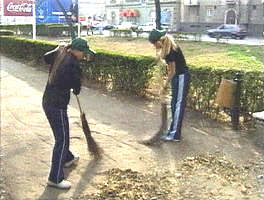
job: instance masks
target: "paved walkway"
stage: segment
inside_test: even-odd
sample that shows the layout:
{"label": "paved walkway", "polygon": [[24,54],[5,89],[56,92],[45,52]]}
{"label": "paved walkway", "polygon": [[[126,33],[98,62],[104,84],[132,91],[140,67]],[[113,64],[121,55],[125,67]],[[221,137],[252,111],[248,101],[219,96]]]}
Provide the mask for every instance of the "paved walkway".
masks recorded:
{"label": "paved walkway", "polygon": [[47,77],[46,72],[12,60],[0,54],[1,78],[1,158],[4,174],[12,200],[32,200],[41,199],[45,200],[66,199],[86,193],[97,191],[96,183],[103,181],[103,172],[112,168],[131,169],[142,172],[159,169],[173,169],[176,161],[190,155],[201,153],[211,153],[218,152],[222,153],[228,158],[239,164],[245,164],[251,160],[258,160],[263,154],[264,147],[263,142],[263,136],[257,132],[250,134],[232,131],[231,129],[204,117],[196,112],[187,111],[183,129],[184,140],[180,143],[165,143],[158,147],[147,147],[138,143],[139,139],[148,137],[158,130],[160,122],[160,108],[158,104],[133,97],[116,96],[102,91],[89,88],[83,88],[80,99],[96,140],[104,150],[102,161],[96,161],[88,154],[85,141],[80,124],[78,107],[76,101],[72,95],[68,112],[70,120],[71,142],[71,148],[73,152],[78,152],[81,158],[78,166],[66,172],[68,179],[74,184],[70,191],[59,191],[53,188],[45,187],[50,167],[51,154],[54,140],[50,129],[41,106],[41,100]]}

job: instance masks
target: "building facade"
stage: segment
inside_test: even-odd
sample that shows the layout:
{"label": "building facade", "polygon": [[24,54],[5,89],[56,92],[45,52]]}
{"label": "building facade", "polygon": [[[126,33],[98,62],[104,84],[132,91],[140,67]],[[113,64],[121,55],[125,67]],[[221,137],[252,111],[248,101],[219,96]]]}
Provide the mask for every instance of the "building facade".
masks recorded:
{"label": "building facade", "polygon": [[[155,21],[156,16],[155,11],[155,4],[154,0],[106,0],[106,17],[108,22],[114,24],[119,24],[124,21],[129,21],[137,23],[142,24]],[[180,15],[181,5],[180,0],[161,0],[161,22],[163,23],[170,24],[172,30],[178,29],[179,21],[181,19]],[[131,12],[137,13],[136,16],[128,14]],[[126,13],[126,15],[123,14]]]}
{"label": "building facade", "polygon": [[88,17],[99,16],[104,17],[105,13],[105,4],[106,4],[105,0],[78,0],[79,6],[79,15],[82,16]]}
{"label": "building facade", "polygon": [[[262,35],[264,28],[264,0],[160,0],[161,8],[161,22],[170,24],[170,31],[185,31],[192,32],[203,31],[207,29],[214,28],[221,24],[239,24],[243,25],[247,28],[249,35],[256,36]],[[155,21],[155,0],[106,0],[106,18],[109,23],[118,24],[124,21],[131,21],[140,24],[148,22]],[[137,15],[129,15],[132,11]]]}

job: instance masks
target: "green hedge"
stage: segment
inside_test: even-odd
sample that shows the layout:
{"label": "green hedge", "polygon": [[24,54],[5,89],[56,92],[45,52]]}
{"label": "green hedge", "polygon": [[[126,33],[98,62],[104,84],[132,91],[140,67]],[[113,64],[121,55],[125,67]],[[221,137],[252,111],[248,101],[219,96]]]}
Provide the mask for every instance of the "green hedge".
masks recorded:
{"label": "green hedge", "polygon": [[219,107],[215,104],[216,94],[222,79],[226,79],[233,80],[236,73],[240,73],[242,82],[241,87],[241,114],[246,122],[252,112],[257,111],[264,110],[264,72],[259,69],[245,70],[245,71],[237,69],[224,68],[204,67],[190,66],[190,70],[192,75],[191,85],[188,100],[188,106],[193,109],[198,110],[214,119],[218,119],[222,117],[223,109]]}
{"label": "green hedge", "polygon": [[[264,109],[264,82],[263,84],[264,77],[262,69],[263,64],[257,63],[254,64],[258,67],[246,68],[231,68],[224,65],[226,61],[222,61],[223,67],[218,67],[216,62],[210,62],[208,58],[207,61],[197,63],[189,64],[192,78],[190,90],[188,98],[188,105],[192,108],[210,116],[215,119],[219,119],[222,115],[222,109],[215,105],[216,93],[222,78],[233,79],[236,72],[240,72],[242,76],[241,106],[243,111],[242,115],[246,117],[252,112],[262,110]],[[97,49],[97,53],[93,61],[89,63],[83,61],[82,66],[84,73],[87,78],[103,82],[108,84],[111,83],[113,89],[119,90],[123,90],[137,94],[143,94],[148,87],[153,75],[155,59],[152,57],[129,55],[120,54],[112,52]],[[26,59],[32,61],[40,62],[39,58],[46,52],[56,47],[56,45],[58,44],[44,41],[25,39],[9,36],[2,36],[0,39],[0,51],[14,57]]]}
{"label": "green hedge", "polygon": [[100,81],[104,81],[106,83],[110,81],[113,89],[118,90],[122,90],[130,92],[137,94],[143,94],[148,86],[150,80],[152,76],[154,58],[150,57],[143,56],[129,55],[122,55],[112,52],[100,50],[97,50],[97,53],[93,60],[95,61],[83,67],[86,74],[90,79],[95,79]]}
{"label": "green hedge", "polygon": [[9,30],[0,30],[0,36],[9,36],[14,35],[14,32]]}
{"label": "green hedge", "polygon": [[15,57],[21,59],[25,59],[25,57],[28,61],[32,61],[41,62],[40,59],[41,55],[42,55],[49,50],[51,50],[56,45],[55,43],[37,40],[36,41],[28,39],[20,38],[13,36],[3,36],[1,37],[0,38],[0,43],[1,43],[0,47],[0,51],[3,53],[12,57]]}
{"label": "green hedge", "polygon": [[29,35],[31,34],[32,36],[32,25],[30,24],[22,24],[18,25],[0,25],[0,30],[4,30],[2,29],[14,31],[17,35]]}
{"label": "green hedge", "polygon": [[111,36],[116,37],[121,37],[123,36],[128,37],[132,37],[132,35],[133,31],[130,29],[113,29],[109,30],[111,34]]}
{"label": "green hedge", "polygon": [[[111,52],[101,50],[97,50],[97,53],[94,57],[93,62],[83,62],[82,65],[83,71],[86,77],[89,79],[97,80],[106,83],[111,83],[113,89],[118,90],[122,90],[136,94],[141,95],[145,92],[145,90],[148,86],[149,81],[152,75],[152,71],[153,67],[152,63],[154,63],[154,58],[150,57],[143,56],[129,55],[122,55]],[[39,58],[46,52],[56,47],[56,43],[47,42],[38,40],[25,39],[14,37],[7,37],[2,36],[4,37],[0,37],[1,46],[0,48],[1,52],[9,55],[13,57],[22,58],[26,58],[31,61],[40,62]]]}
{"label": "green hedge", "polygon": [[[36,29],[37,35],[40,36],[48,36],[53,37],[65,35],[69,36],[70,34],[69,26],[62,24],[37,24]],[[2,29],[14,31],[16,34],[17,35],[32,35],[32,25],[30,24],[22,24],[18,25],[0,25],[0,30],[4,30]],[[77,32],[77,26],[74,27],[76,34]]]}

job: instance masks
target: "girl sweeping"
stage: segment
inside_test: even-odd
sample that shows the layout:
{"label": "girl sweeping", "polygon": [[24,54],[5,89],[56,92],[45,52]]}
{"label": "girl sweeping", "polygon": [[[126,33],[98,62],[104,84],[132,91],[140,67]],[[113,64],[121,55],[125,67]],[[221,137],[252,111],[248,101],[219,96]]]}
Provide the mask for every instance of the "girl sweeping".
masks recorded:
{"label": "girl sweeping", "polygon": [[175,42],[173,38],[165,32],[155,29],[150,32],[148,40],[155,46],[155,48],[160,50],[160,54],[159,57],[165,61],[167,65],[167,78],[165,84],[162,85],[162,92],[164,93],[167,89],[169,84],[171,84],[171,88],[172,94],[171,104],[172,120],[170,126],[166,135],[162,137],[163,140],[168,141],[181,141],[181,130],[184,113],[186,105],[186,100],[189,88],[190,78],[190,74],[183,54],[179,46]]}
{"label": "girl sweeping", "polygon": [[92,54],[94,53],[89,47],[86,40],[80,38],[76,38],[71,43],[71,44],[64,47],[59,47],[52,51],[48,52],[44,55],[44,61],[50,65],[49,78],[45,90],[42,103],[45,113],[53,132],[55,143],[53,150],[51,168],[47,185],[62,189],[68,189],[71,187],[71,183],[64,179],[63,167],[69,167],[74,164],[78,164],[79,156],[73,155],[69,149],[69,124],[67,112],[67,107],[70,100],[70,91],[72,90],[75,95],[79,95],[81,88],[81,71],[79,63],[87,54]]}

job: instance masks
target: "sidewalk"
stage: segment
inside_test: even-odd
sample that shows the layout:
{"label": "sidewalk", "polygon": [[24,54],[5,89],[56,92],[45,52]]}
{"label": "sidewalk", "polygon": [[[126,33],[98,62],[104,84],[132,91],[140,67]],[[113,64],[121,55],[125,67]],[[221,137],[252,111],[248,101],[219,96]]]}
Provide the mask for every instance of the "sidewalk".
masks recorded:
{"label": "sidewalk", "polygon": [[149,147],[139,144],[138,140],[149,137],[158,130],[160,123],[160,105],[133,97],[127,97],[110,94],[102,91],[89,88],[83,88],[80,95],[80,99],[94,137],[104,151],[102,160],[96,162],[87,152],[85,139],[80,126],[79,113],[77,103],[72,95],[68,113],[70,121],[71,143],[71,150],[80,154],[80,161],[77,167],[69,169],[66,173],[73,186],[69,191],[60,191],[53,188],[45,187],[50,167],[51,154],[54,141],[53,136],[41,106],[41,100],[47,78],[47,73],[38,69],[15,61],[0,54],[1,78],[1,148],[3,171],[12,200],[30,200],[43,199],[47,200],[76,198],[81,194],[92,193],[98,191],[97,183],[102,183],[104,179],[104,172],[111,168],[130,169],[144,173],[161,169],[174,170],[176,162],[186,157],[203,153],[212,153],[219,152],[238,165],[244,165],[251,161],[257,162],[262,157],[264,150],[263,135],[257,132],[251,134],[240,132],[234,132],[230,128],[209,119],[193,111],[187,111],[182,134],[184,138],[181,143],[165,143],[158,147]]}

